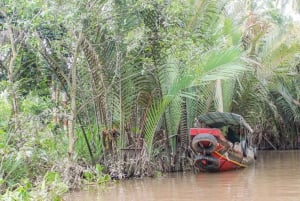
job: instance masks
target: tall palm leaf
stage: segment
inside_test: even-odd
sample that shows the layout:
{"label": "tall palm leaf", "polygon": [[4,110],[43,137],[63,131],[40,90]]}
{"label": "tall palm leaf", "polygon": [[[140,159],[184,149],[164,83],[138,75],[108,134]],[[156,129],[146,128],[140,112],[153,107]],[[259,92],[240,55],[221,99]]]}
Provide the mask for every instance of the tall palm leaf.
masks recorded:
{"label": "tall palm leaf", "polygon": [[147,114],[147,120],[145,128],[145,139],[147,146],[148,151],[148,155],[151,156],[153,144],[153,139],[154,135],[159,128],[160,128],[161,118],[166,109],[175,98],[179,95],[181,91],[189,86],[193,80],[191,75],[187,74],[188,75],[182,75],[174,80],[174,83],[171,84],[171,87],[168,92],[162,99],[161,101],[153,103],[148,113]]}
{"label": "tall palm leaf", "polygon": [[294,81],[288,82],[284,79],[280,78],[275,82],[277,86],[275,86],[270,89],[270,94],[273,96],[270,98],[274,99],[275,104],[280,111],[284,121],[288,124],[290,123],[288,122],[300,122],[300,106],[297,100],[297,96],[299,96],[299,90],[297,90],[297,82]]}

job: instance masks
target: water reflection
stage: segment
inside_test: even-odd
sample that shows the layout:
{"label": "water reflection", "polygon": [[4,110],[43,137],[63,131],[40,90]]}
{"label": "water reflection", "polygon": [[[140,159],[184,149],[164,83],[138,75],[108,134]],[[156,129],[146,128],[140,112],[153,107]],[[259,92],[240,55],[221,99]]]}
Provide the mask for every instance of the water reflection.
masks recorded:
{"label": "water reflection", "polygon": [[254,166],[245,169],[220,173],[201,173],[197,174],[191,173],[177,173],[165,175],[164,177],[152,179],[150,178],[145,178],[141,180],[131,180],[123,181],[119,183],[102,188],[91,188],[86,191],[72,193],[67,196],[66,201],[77,201],[81,200],[92,201],[180,201],[200,200],[221,201],[239,201],[243,200],[252,201],[300,201],[300,151],[270,151],[268,152],[261,152],[259,158]]}

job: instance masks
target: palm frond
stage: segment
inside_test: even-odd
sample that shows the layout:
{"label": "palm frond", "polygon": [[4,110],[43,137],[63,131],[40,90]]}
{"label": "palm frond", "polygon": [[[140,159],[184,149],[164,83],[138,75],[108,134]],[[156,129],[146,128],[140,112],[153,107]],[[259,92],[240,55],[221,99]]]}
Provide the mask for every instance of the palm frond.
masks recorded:
{"label": "palm frond", "polygon": [[188,127],[193,127],[194,122],[195,118],[196,117],[200,114],[206,113],[210,111],[215,111],[214,104],[215,89],[215,85],[213,81],[209,83],[203,84],[196,87],[192,87],[188,89],[189,93],[193,93],[197,97],[189,98],[187,100],[187,109],[188,107],[187,113],[187,117]]}
{"label": "palm frond", "polygon": [[166,95],[162,97],[162,100],[154,102],[151,106],[150,110],[147,114],[147,121],[145,127],[144,133],[145,139],[147,146],[148,155],[151,156],[152,152],[153,144],[153,139],[156,132],[160,127],[159,124],[160,121],[162,116],[166,110],[166,109],[171,103],[180,93],[183,89],[187,88],[191,83],[192,81],[191,77],[192,78],[193,77],[188,74],[179,75],[174,81],[171,86]]}
{"label": "palm frond", "polygon": [[213,80],[222,79],[234,78],[235,77],[239,74],[248,70],[247,66],[242,63],[239,58],[240,58],[241,54],[238,48],[234,47],[233,48],[229,48],[224,50],[213,50],[208,52],[204,55],[203,56],[205,61],[199,64],[199,66],[195,69],[195,73],[199,76],[195,81],[194,85],[200,84],[204,82],[213,81]]}
{"label": "palm frond", "polygon": [[288,122],[292,121],[293,122],[299,122],[300,120],[300,109],[298,105],[294,103],[295,98],[293,96],[283,80],[281,78],[280,80],[282,81],[278,82],[277,81],[277,86],[271,92],[273,98],[274,96],[275,100],[274,101],[279,111],[281,111],[283,119],[285,119],[287,123]]}
{"label": "palm frond", "polygon": [[189,29],[195,28],[196,22],[197,22],[198,24],[200,19],[202,23],[199,24],[205,24],[209,26],[212,19],[213,18],[217,16],[216,14],[215,16],[216,10],[216,1],[202,0],[199,1],[194,1],[194,14],[192,18],[190,20],[188,25]]}
{"label": "palm frond", "polygon": [[266,42],[262,49],[262,50],[259,55],[261,59],[261,61],[264,65],[264,69],[261,70],[269,72],[271,71],[281,67],[288,61],[292,61],[290,60],[296,57],[294,56],[300,53],[300,44],[294,41],[291,44],[290,39],[290,37],[280,32],[276,35],[277,34],[272,34],[272,36],[268,37],[267,38]]}
{"label": "palm frond", "polygon": [[[176,136],[178,131],[179,125],[182,119],[181,118],[183,115],[181,105],[182,107],[182,98],[178,96],[177,98],[176,96],[166,109],[165,114],[165,119],[167,127],[167,133],[173,136]],[[176,138],[172,138],[171,140],[170,138],[171,149],[172,147],[172,151],[174,154],[176,149],[177,143]]]}
{"label": "palm frond", "polygon": [[233,98],[236,81],[235,79],[230,79],[222,81],[222,85],[223,101],[224,111],[230,112],[231,110],[231,103],[233,102]]}
{"label": "palm frond", "polygon": [[[225,87],[223,88],[225,96],[225,105],[228,110],[225,110],[232,112],[240,114],[251,124],[253,123],[255,124],[261,117],[264,113],[265,109],[261,109],[266,102],[265,101],[268,97],[268,93],[263,89],[265,89],[255,77],[251,72],[246,72],[242,74],[234,79],[225,81]],[[228,89],[226,89],[227,87],[228,85]],[[225,93],[229,93],[228,95]]]}

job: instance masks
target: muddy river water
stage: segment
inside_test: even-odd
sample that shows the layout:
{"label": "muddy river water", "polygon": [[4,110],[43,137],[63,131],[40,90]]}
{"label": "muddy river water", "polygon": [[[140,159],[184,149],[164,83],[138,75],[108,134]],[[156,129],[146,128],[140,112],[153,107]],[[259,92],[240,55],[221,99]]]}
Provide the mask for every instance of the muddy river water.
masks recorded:
{"label": "muddy river water", "polygon": [[90,187],[86,190],[78,192],[73,192],[66,195],[65,200],[68,201],[196,201],[288,201],[300,201],[300,151],[266,151],[259,152],[259,156],[255,164],[251,167],[240,170],[217,173],[192,173],[192,172],[168,174],[158,178],[146,178],[134,180],[127,180],[108,185],[105,187]]}

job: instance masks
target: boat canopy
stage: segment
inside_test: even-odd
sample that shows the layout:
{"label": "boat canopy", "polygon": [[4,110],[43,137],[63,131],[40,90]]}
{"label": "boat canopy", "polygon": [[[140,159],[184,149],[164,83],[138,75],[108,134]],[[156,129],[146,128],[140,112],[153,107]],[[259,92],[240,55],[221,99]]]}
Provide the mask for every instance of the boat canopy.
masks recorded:
{"label": "boat canopy", "polygon": [[249,124],[246,122],[242,116],[234,113],[222,112],[209,112],[211,113],[204,114],[199,116],[198,119],[199,122],[203,122],[204,123],[208,126],[214,128],[220,128],[224,126],[230,125],[235,126],[240,126],[246,129],[252,133],[253,133],[253,131]]}

